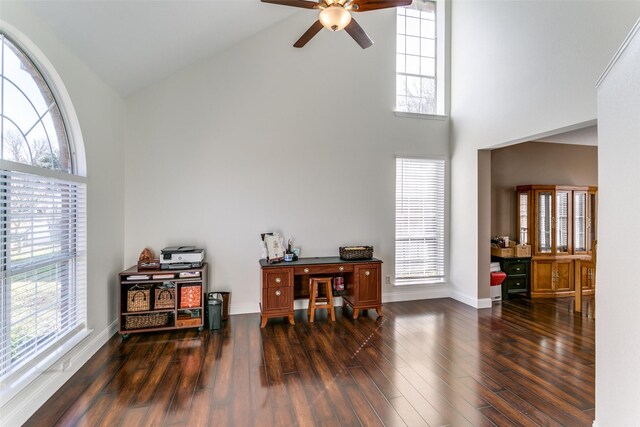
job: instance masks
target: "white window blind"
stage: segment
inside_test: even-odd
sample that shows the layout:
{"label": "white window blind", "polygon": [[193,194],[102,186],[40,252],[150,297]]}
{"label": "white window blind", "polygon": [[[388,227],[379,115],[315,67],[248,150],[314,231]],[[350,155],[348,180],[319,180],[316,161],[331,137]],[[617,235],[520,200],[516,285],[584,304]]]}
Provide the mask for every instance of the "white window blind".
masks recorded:
{"label": "white window blind", "polygon": [[445,261],[445,164],[444,160],[407,158],[396,158],[396,223],[395,284],[400,285],[434,283],[444,281]]}
{"label": "white window blind", "polygon": [[86,310],[86,194],[84,183],[38,175],[0,169],[0,229],[2,246],[1,267],[0,317],[2,321],[0,332],[0,382],[4,382],[7,376],[53,351],[75,332],[85,327]]}

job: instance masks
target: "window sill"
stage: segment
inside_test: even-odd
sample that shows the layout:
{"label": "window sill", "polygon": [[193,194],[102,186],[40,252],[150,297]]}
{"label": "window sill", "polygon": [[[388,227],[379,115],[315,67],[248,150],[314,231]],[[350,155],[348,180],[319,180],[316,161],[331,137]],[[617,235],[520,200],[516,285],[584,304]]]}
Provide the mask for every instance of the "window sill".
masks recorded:
{"label": "window sill", "polygon": [[[64,360],[64,356],[83,340],[91,334],[92,330],[86,329],[81,329],[74,334],[56,348],[46,354],[41,360],[33,361],[27,364],[13,373],[6,376],[0,383],[0,407],[4,406],[8,402],[31,383],[42,375],[56,371],[62,371],[66,370],[69,364],[69,360]],[[59,366],[55,365],[60,362]]]}
{"label": "window sill", "polygon": [[449,119],[449,116],[445,115],[433,114],[426,114],[409,112],[399,111],[394,110],[394,114],[396,117],[413,118],[444,121]]}

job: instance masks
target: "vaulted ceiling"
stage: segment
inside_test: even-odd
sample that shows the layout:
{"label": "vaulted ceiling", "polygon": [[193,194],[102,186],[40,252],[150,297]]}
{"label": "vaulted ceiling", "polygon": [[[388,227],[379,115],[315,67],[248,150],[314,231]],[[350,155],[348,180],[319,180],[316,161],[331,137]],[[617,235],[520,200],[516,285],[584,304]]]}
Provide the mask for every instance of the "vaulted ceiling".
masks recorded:
{"label": "vaulted ceiling", "polygon": [[185,67],[203,60],[257,33],[296,12],[296,9],[265,4],[257,0],[163,0],[159,1],[141,0],[49,0],[45,1],[23,0],[23,4],[35,15],[77,56],[108,84],[124,97],[166,77]]}

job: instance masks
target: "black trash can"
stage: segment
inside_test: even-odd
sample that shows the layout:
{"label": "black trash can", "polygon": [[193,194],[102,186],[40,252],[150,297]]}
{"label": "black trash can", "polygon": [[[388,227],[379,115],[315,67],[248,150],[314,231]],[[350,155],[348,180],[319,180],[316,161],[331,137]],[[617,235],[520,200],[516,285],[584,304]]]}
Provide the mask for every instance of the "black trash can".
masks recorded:
{"label": "black trash can", "polygon": [[207,306],[207,314],[209,329],[212,330],[218,330],[221,328],[222,318],[222,306],[223,300],[215,298],[215,293],[208,293],[207,296],[208,303]]}

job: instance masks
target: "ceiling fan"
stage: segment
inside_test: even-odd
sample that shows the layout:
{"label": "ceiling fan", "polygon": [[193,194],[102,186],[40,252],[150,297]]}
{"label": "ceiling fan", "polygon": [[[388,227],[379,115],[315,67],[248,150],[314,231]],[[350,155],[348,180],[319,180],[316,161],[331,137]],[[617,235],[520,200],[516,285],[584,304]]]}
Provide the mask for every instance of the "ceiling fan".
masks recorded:
{"label": "ceiling fan", "polygon": [[373,42],[368,36],[362,28],[351,15],[351,12],[364,12],[374,10],[406,6],[411,4],[413,0],[321,0],[317,1],[299,0],[261,0],[261,2],[310,9],[320,9],[318,20],[300,37],[293,46],[300,49],[308,43],[323,27],[332,31],[339,31],[343,29],[359,44],[361,48],[365,49],[373,45]]}

